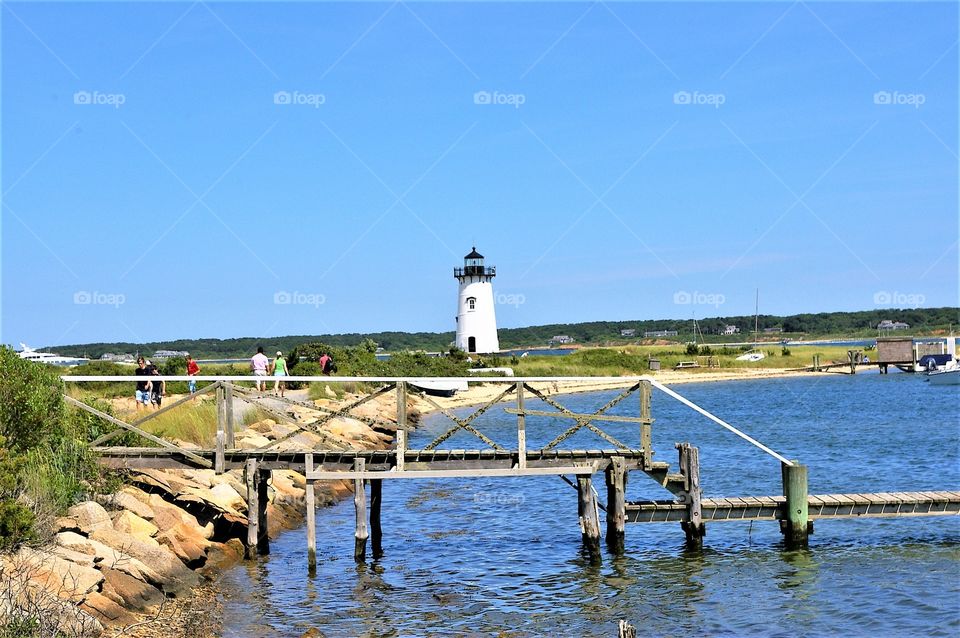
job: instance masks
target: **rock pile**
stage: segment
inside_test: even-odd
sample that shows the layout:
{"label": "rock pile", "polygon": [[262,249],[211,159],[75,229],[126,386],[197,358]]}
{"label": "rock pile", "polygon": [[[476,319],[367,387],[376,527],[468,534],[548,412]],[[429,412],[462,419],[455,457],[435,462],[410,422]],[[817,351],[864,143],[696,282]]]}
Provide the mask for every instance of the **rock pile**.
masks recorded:
{"label": "rock pile", "polygon": [[[146,613],[152,614],[165,599],[186,594],[205,577],[243,558],[247,521],[246,487],[241,469],[217,475],[213,470],[170,470],[140,469],[127,471],[127,485],[118,492],[75,505],[56,524],[52,543],[40,549],[24,548],[12,556],[0,557],[0,619],[9,622],[20,617],[40,618],[65,636],[100,636],[105,627],[131,624]],[[394,399],[389,393],[354,409],[352,416],[331,418],[317,428],[318,412],[296,406],[284,406],[295,425],[266,418],[236,433],[236,448],[256,449],[279,441],[275,449],[383,449],[391,444],[396,429]],[[288,470],[274,470],[270,481],[267,510],[270,538],[303,521],[306,483],[302,474]],[[315,488],[317,505],[328,505],[353,492],[351,481],[336,481]],[[315,403],[329,410],[337,410],[342,402],[324,398]]]}

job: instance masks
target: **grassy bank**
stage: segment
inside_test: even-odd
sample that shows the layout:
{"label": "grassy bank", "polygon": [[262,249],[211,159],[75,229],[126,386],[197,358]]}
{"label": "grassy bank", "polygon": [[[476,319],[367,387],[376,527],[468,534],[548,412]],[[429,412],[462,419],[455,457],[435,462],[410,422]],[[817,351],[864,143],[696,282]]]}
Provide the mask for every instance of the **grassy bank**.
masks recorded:
{"label": "grassy bank", "polygon": [[712,371],[717,368],[708,368],[708,356],[713,358],[722,370],[742,369],[746,370],[798,368],[811,365],[814,354],[819,354],[823,364],[833,360],[846,361],[848,348],[837,346],[795,347],[786,352],[777,344],[757,349],[767,355],[759,362],[738,361],[737,357],[744,353],[740,349],[711,347],[710,355],[697,355],[687,354],[683,346],[625,346],[617,348],[584,348],[566,356],[534,356],[486,361],[489,365],[500,364],[512,367],[516,376],[618,376],[643,374],[649,371],[649,359],[659,359],[661,369],[672,369],[680,362],[698,361],[702,367],[687,370],[693,374]]}

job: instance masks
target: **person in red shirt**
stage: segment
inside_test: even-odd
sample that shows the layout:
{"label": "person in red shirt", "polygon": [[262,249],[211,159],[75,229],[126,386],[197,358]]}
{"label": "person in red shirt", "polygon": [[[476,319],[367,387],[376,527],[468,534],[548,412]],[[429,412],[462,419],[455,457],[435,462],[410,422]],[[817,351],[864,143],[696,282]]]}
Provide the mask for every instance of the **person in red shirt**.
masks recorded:
{"label": "person in red shirt", "polygon": [[[200,372],[200,367],[189,353],[187,356],[187,374],[192,377],[196,375]],[[188,383],[190,394],[194,394],[196,390],[196,381],[192,379]]]}

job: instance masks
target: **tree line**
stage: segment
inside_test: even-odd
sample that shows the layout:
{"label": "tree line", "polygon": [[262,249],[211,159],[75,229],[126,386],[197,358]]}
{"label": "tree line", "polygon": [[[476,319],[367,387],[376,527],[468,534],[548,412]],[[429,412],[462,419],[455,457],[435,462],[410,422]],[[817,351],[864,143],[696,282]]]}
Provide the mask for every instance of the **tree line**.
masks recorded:
{"label": "tree line", "polygon": [[[86,356],[97,359],[106,352],[117,354],[140,352],[149,356],[157,350],[178,350],[190,352],[194,357],[208,359],[250,357],[261,344],[267,352],[280,350],[286,353],[301,345],[320,342],[332,347],[344,348],[372,342],[387,352],[412,351],[447,351],[454,340],[455,332],[393,332],[351,333],[331,335],[296,335],[277,337],[246,337],[226,339],[204,338],[142,343],[123,342],[82,344],[51,346],[46,349],[68,356]],[[762,332],[766,328],[780,328],[786,334],[810,338],[830,336],[877,336],[876,325],[886,318],[910,324],[909,334],[925,334],[960,324],[960,307],[908,309],[880,309],[850,312],[807,313],[784,316],[762,314],[757,317],[757,327]],[[645,332],[665,330],[678,332],[677,341],[689,340],[693,334],[693,321],[689,319],[664,319],[659,320],[603,321],[568,324],[561,323],[517,328],[499,328],[498,335],[502,349],[542,347],[554,336],[563,335],[570,336],[579,344],[621,343],[642,339]],[[751,315],[709,317],[698,320],[699,330],[706,335],[719,333],[727,325],[735,325],[741,330],[737,338],[747,338],[753,332],[755,317]],[[621,337],[621,330],[635,330],[634,337]]]}

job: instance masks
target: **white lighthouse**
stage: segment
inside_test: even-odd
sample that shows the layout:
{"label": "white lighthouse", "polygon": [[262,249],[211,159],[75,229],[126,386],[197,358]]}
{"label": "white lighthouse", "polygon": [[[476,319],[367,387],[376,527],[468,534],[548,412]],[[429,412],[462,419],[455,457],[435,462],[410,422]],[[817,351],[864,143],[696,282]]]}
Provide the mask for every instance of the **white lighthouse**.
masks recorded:
{"label": "white lighthouse", "polygon": [[465,256],[463,268],[454,268],[454,276],[459,282],[458,305],[456,335],[456,347],[470,353],[494,353],[499,351],[492,282],[495,272],[495,267],[485,267],[483,255],[479,254],[474,247],[470,253]]}

